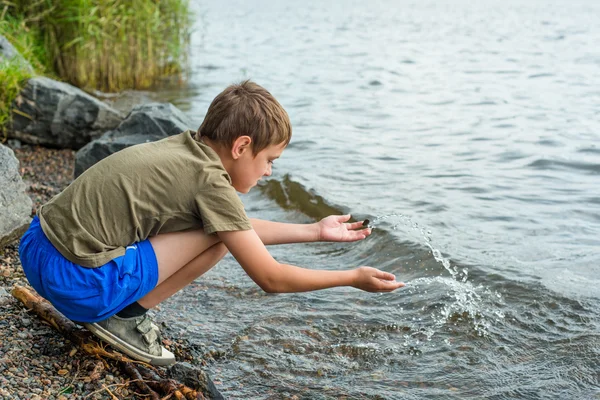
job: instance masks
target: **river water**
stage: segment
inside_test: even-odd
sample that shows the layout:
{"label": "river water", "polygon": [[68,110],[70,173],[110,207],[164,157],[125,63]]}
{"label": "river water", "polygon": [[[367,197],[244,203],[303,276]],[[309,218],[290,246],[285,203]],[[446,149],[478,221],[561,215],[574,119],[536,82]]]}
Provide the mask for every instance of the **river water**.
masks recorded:
{"label": "river water", "polygon": [[243,198],[250,216],[289,222],[311,222],[331,213],[352,213],[357,219],[370,218],[375,233],[365,241],[351,244],[322,243],[271,247],[277,260],[313,268],[342,269],[368,264],[393,273],[408,286],[390,294],[369,294],[348,287],[303,294],[265,295],[230,257],[162,306],[158,317],[171,325],[169,332],[216,356],[208,367],[223,394],[230,399],[329,398],[368,399],[600,399],[600,46],[600,3],[593,1],[402,1],[243,1],[193,2],[195,28],[191,38],[190,74],[184,88],[166,86],[148,96],[176,104],[199,126],[211,100],[228,84],[250,78],[269,89],[289,112],[294,130],[292,142],[276,165],[272,177]]}

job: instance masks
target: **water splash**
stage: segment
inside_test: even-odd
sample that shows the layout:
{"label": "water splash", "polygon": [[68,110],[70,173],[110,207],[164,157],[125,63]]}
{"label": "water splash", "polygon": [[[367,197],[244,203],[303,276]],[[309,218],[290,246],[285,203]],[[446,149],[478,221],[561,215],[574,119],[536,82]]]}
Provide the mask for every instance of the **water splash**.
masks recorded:
{"label": "water splash", "polygon": [[440,250],[435,248],[432,244],[432,234],[431,230],[421,226],[416,222],[412,221],[411,217],[401,214],[389,214],[381,216],[377,216],[373,221],[369,223],[369,227],[373,228],[377,228],[377,223],[392,219],[397,219],[401,220],[392,224],[391,229],[396,232],[401,227],[409,227],[413,232],[417,232],[420,236],[419,240],[423,240],[423,244],[429,248],[435,260],[439,263],[449,272],[453,279],[466,282],[468,278],[468,268],[463,268],[459,271],[457,266],[452,266],[449,259],[443,256]]}
{"label": "water splash", "polygon": [[[469,330],[479,337],[485,337],[489,331],[490,322],[504,317],[501,312],[486,309],[483,303],[489,303],[487,299],[499,300],[500,296],[497,292],[495,296],[488,288],[481,285],[477,286],[468,281],[468,269],[452,264],[449,258],[443,256],[441,251],[434,246],[432,240],[432,232],[403,214],[388,214],[382,216],[378,216],[369,223],[369,227],[391,229],[392,231],[407,230],[416,234],[418,242],[428,248],[436,262],[444,268],[437,277],[423,277],[412,280],[407,288],[409,293],[414,294],[420,297],[427,296],[429,299],[420,311],[430,314],[433,325],[425,328],[421,326],[417,331],[420,338],[425,331],[425,340],[429,342],[435,333],[446,327],[451,331],[457,329]],[[413,335],[406,335],[405,346],[412,344]],[[448,296],[448,300],[440,302],[440,292]],[[432,311],[431,303],[438,303]],[[450,277],[444,275],[444,271],[450,274]]]}

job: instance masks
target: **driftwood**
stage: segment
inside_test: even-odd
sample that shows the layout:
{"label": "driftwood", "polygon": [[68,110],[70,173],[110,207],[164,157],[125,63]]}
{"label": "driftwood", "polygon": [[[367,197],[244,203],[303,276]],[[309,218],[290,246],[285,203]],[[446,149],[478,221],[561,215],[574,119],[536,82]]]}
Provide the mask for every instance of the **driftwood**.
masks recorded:
{"label": "driftwood", "polygon": [[66,338],[75,344],[87,354],[111,360],[117,364],[131,379],[130,383],[136,385],[137,389],[153,400],[169,398],[192,400],[202,400],[206,399],[204,395],[172,379],[163,378],[155,368],[149,365],[132,360],[118,352],[108,350],[90,338],[89,334],[78,328],[76,324],[62,315],[48,302],[35,293],[22,286],[15,286],[11,294],[24,304],[27,308],[32,310],[41,318],[47,322]]}

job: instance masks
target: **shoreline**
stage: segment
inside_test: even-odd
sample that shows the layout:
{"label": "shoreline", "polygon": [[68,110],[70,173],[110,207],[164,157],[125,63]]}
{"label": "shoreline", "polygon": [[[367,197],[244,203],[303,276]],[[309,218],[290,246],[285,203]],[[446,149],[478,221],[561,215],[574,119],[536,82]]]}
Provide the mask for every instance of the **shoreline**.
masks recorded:
{"label": "shoreline", "polygon": [[[105,360],[87,355],[12,296],[11,291],[15,285],[23,286],[33,291],[22,271],[18,252],[19,240],[0,249],[0,327],[0,398],[40,400],[91,399],[111,398],[109,391],[123,399],[137,398],[134,385],[129,386],[130,378]],[[26,192],[33,202],[33,211],[69,185],[73,178],[75,150],[66,149],[53,149],[29,145],[13,146],[5,144],[13,150],[20,163],[20,173],[27,188]],[[190,357],[191,353],[184,344],[172,338],[169,342],[172,351],[177,355],[178,360],[203,363],[202,357]]]}

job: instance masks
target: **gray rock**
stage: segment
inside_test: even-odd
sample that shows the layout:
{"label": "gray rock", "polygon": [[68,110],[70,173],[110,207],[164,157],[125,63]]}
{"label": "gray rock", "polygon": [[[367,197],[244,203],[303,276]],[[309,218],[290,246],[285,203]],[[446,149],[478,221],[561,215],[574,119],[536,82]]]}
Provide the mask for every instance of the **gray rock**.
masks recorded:
{"label": "gray rock", "polygon": [[130,113],[117,129],[107,132],[99,138],[87,144],[76,153],[75,172],[75,178],[81,174],[90,167],[99,161],[120,150],[138,144],[159,140],[182,132],[191,129],[192,124],[180,109],[169,103],[151,103],[134,107]]}
{"label": "gray rock", "polygon": [[[7,291],[2,287],[0,287],[0,306],[4,307],[7,304],[11,301],[11,297]],[[0,372],[2,372],[5,368],[5,366],[3,366],[3,362],[1,358],[0,359]]]}
{"label": "gray rock", "polygon": [[17,63],[21,65],[24,70],[32,74],[34,73],[34,70],[30,63],[24,58],[4,36],[0,35],[0,61],[7,60],[12,60]]}
{"label": "gray rock", "polygon": [[92,140],[97,138],[107,131],[118,126],[123,119],[121,114],[106,104],[81,90],[71,85],[44,77],[36,77],[29,80],[24,88],[14,101],[12,105],[12,124],[9,128],[8,136],[31,144],[36,144],[51,147],[79,149]]}
{"label": "gray rock", "polygon": [[16,139],[8,139],[7,142],[8,146],[13,149],[20,149],[22,148],[22,144],[20,140]]}
{"label": "gray rock", "polygon": [[25,192],[26,187],[19,173],[19,162],[10,148],[0,144],[0,248],[16,240],[24,233],[31,221],[32,202]]}

